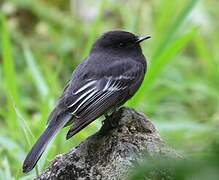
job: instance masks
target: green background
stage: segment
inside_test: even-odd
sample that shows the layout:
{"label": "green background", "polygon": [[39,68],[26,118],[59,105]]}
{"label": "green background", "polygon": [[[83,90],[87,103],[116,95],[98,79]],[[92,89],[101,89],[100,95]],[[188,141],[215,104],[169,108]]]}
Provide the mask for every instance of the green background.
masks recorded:
{"label": "green background", "polygon": [[99,0],[95,1],[89,0],[10,0],[0,1],[0,179],[29,179],[41,171],[57,154],[66,152],[99,129],[101,125],[101,120],[97,120],[71,139],[66,142],[65,137],[68,128],[63,129],[44,156],[40,160],[38,168],[27,175],[22,174],[22,162],[33,144],[45,128],[48,115],[53,108],[65,85],[70,78],[73,70],[88,55],[92,44],[98,36],[107,31],[115,29],[120,29],[129,31],[139,35],[152,35],[151,39],[142,43],[143,51],[148,61],[148,70],[143,85],[136,95],[126,105],[144,113],[148,118],[152,120],[164,139],[169,145],[188,157],[202,157],[209,151],[211,146],[216,140],[218,136],[219,118],[219,20],[219,0],[177,0],[173,1],[165,0]]}

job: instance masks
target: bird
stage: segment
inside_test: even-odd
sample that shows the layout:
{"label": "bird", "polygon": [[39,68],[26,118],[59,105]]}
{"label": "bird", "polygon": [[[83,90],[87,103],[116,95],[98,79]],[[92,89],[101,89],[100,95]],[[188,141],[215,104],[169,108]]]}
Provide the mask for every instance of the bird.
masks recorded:
{"label": "bird", "polygon": [[65,138],[69,139],[93,121],[101,116],[113,111],[117,108],[121,106],[133,96],[142,84],[147,68],[147,63],[141,48],[140,43],[150,38],[150,36],[138,36],[130,32],[119,30],[112,30],[114,31],[109,31],[100,36],[94,43],[87,58],[73,71],[71,79],[67,84],[54,109],[48,117],[47,126],[45,130],[36,142],[26,157],[23,163],[23,172],[26,173],[30,172],[35,166],[48,145],[61,129],[67,126],[71,126]]}

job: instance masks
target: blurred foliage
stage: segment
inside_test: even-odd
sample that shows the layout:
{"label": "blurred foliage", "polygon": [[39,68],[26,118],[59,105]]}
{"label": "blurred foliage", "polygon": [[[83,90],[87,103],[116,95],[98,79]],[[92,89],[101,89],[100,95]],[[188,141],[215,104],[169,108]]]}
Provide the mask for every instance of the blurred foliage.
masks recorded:
{"label": "blurred foliage", "polygon": [[130,172],[130,180],[186,180],[192,180],[190,179],[204,180],[209,179],[214,180],[218,180],[219,174],[219,145],[218,140],[216,144],[212,145],[211,150],[201,157],[197,157],[190,159],[176,159],[164,157],[157,156],[153,157],[154,158],[146,156],[143,161],[135,165],[135,166]]}
{"label": "blurred foliage", "polygon": [[[70,77],[73,70],[88,54],[91,46],[95,39],[104,32],[114,29],[123,29],[140,35],[147,34],[151,35],[152,39],[142,44],[143,51],[148,60],[148,71],[143,84],[141,88],[134,98],[126,104],[144,113],[152,120],[165,139],[170,145],[189,156],[203,156],[203,152],[209,152],[209,147],[214,141],[219,125],[219,53],[217,53],[219,46],[218,20],[219,16],[218,12],[219,2],[215,0],[208,1],[190,0],[171,1],[165,0],[99,0],[95,1],[89,0],[51,0],[0,0],[0,7],[0,147],[0,179],[10,179],[17,178],[26,179],[36,176],[34,171],[27,175],[22,174],[21,170],[22,162],[30,148],[45,127],[47,117]],[[62,131],[40,161],[39,166],[40,172],[56,154],[65,152],[96,131],[100,126],[100,121],[96,121],[69,141],[65,141],[66,128]]]}

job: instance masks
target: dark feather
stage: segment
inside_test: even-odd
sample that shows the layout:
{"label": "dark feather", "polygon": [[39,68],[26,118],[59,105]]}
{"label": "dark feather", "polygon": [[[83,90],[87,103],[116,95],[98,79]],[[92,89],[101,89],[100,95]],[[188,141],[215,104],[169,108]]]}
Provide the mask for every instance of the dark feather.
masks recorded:
{"label": "dark feather", "polygon": [[[115,91],[111,90],[109,90],[111,86],[111,88],[114,87],[109,85],[109,89],[103,90],[107,85],[109,78],[107,81],[104,79],[98,80],[100,81],[105,80],[104,84],[106,84],[100,88],[101,87],[98,87],[99,89],[97,93],[83,104],[78,109],[75,113],[76,113],[77,119],[74,120],[73,126],[69,131],[66,138],[68,139],[78,132],[94,120],[103,114],[103,113],[108,111],[114,107],[118,106],[119,105],[127,98],[126,93],[127,95],[128,83],[129,83],[135,79],[133,78],[117,78],[119,77],[113,78],[114,77],[110,78],[112,85],[114,85],[118,87],[118,89],[115,88]],[[101,83],[97,81],[97,84],[101,84]]]}
{"label": "dark feather", "polygon": [[[23,171],[28,172],[34,167],[49,143],[55,136],[60,129],[68,125],[73,124],[67,135],[67,139],[71,137],[97,118],[122,104],[132,97],[142,83],[146,69],[146,62],[141,50],[141,46],[137,43],[138,37],[131,33],[122,31],[113,31],[107,33],[98,40],[95,43],[88,58],[77,67],[73,73],[71,79],[65,88],[63,94],[60,98],[57,105],[48,118],[48,126],[25,159],[23,166]],[[121,41],[124,46],[121,48],[117,48]]]}
{"label": "dark feather", "polygon": [[23,165],[23,172],[26,173],[32,170],[45,150],[49,143],[55,136],[61,128],[63,128],[66,123],[66,122],[70,120],[71,116],[72,115],[68,114],[64,116],[58,121],[55,122],[58,122],[51,125],[52,124],[50,124],[43,133],[32,148],[25,159]]}

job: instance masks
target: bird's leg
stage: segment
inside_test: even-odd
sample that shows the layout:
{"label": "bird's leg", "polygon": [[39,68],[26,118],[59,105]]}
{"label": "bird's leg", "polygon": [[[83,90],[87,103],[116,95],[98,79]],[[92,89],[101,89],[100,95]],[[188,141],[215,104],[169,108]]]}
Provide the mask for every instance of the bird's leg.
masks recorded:
{"label": "bird's leg", "polygon": [[105,118],[106,119],[110,118],[109,117],[108,113],[107,112],[104,114]]}
{"label": "bird's leg", "polygon": [[117,107],[116,105],[114,108],[113,106],[112,112],[110,116],[112,119],[112,121],[110,121],[111,127],[116,127],[117,125],[117,121],[113,121],[114,117],[115,117],[116,113],[119,109],[118,105]]}
{"label": "bird's leg", "polygon": [[116,113],[120,108],[117,106],[115,107],[114,107],[112,112],[114,112],[112,114]]}
{"label": "bird's leg", "polygon": [[103,125],[106,121],[107,122],[109,123],[111,127],[116,127],[117,126],[117,122],[113,120],[116,115],[116,113],[119,109],[119,107],[113,107],[110,112],[110,114],[109,116],[106,112],[105,117],[106,118],[103,122]]}
{"label": "bird's leg", "polygon": [[109,111],[104,114],[105,118],[102,122],[102,125],[106,123],[106,122],[108,119],[110,123],[114,128],[115,124],[116,123],[112,123],[114,122],[109,120],[112,118],[113,118],[114,113],[116,113],[119,109],[119,107],[115,107],[113,108],[112,108],[110,112],[111,112],[110,115],[108,115]]}
{"label": "bird's leg", "polygon": [[102,121],[102,125],[106,123],[104,122],[110,117],[107,112],[104,114],[105,119],[103,120]]}

